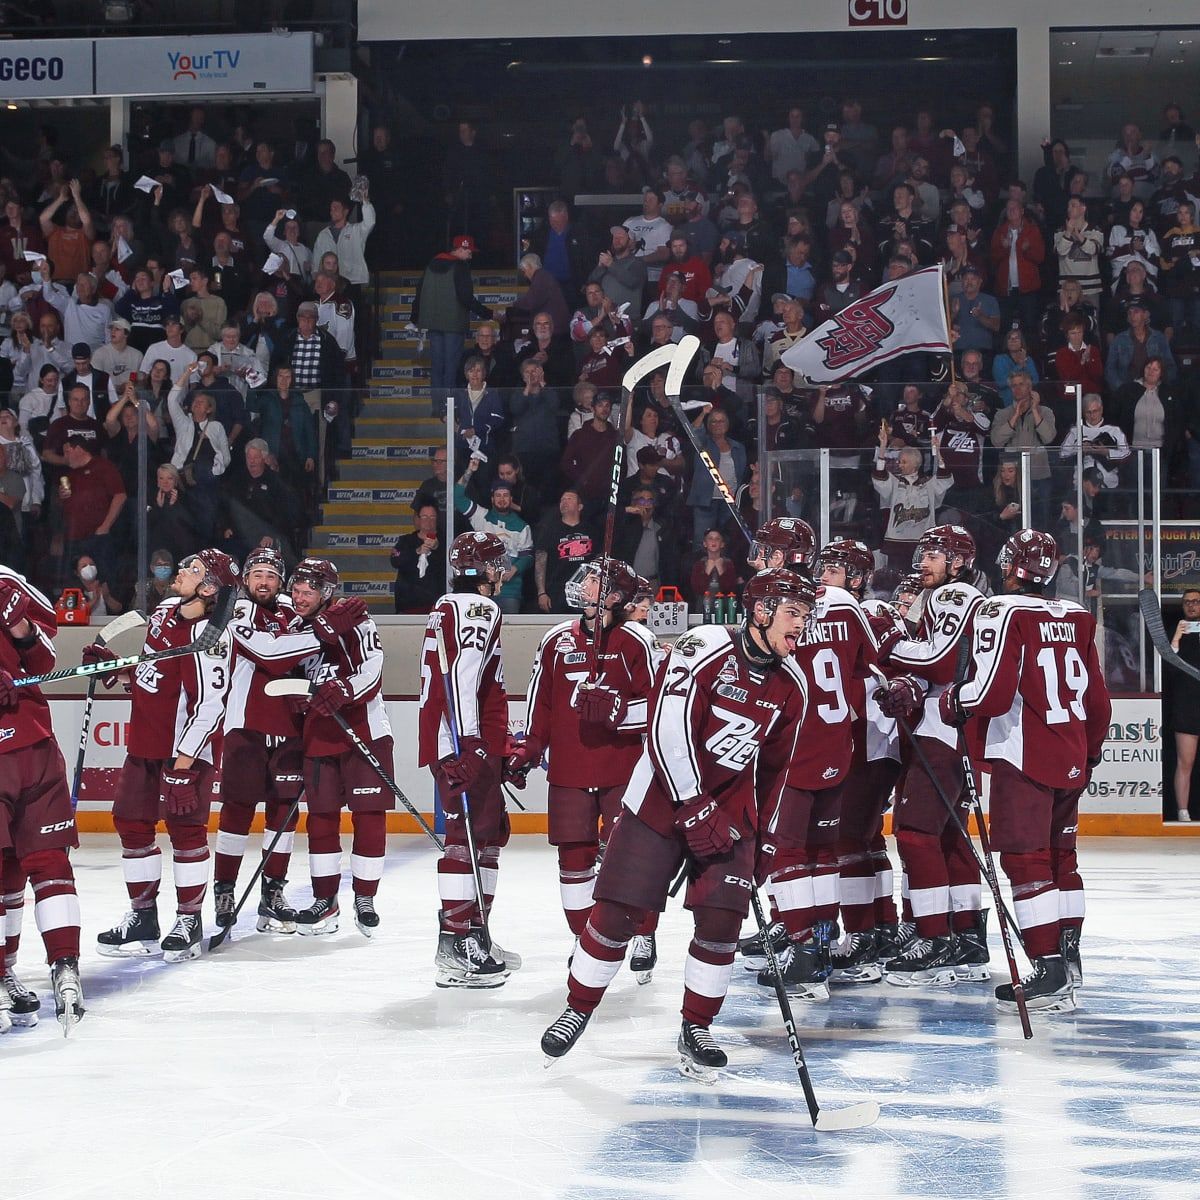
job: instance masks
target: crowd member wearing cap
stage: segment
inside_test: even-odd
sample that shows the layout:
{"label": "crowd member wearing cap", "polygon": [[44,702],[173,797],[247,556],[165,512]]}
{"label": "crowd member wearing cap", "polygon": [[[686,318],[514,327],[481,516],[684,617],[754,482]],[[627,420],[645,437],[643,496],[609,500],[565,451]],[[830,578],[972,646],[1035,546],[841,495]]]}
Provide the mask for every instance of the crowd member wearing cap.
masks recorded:
{"label": "crowd member wearing cap", "polygon": [[109,323],[109,340],[92,355],[91,362],[95,374],[106,376],[109,402],[115,402],[123,391],[126,383],[139,372],[144,354],[129,343],[131,324],[125,317],[114,317]]}
{"label": "crowd member wearing cap", "polygon": [[177,378],[197,357],[196,352],[185,344],[183,324],[178,314],[170,311],[164,318],[164,338],[149,345],[145,351],[139,371],[139,375],[147,375],[156,361],[163,360],[169,363],[172,378]]}
{"label": "crowd member wearing cap", "polygon": [[657,293],[662,274],[663,266],[669,255],[669,242],[672,231],[671,223],[662,215],[666,195],[659,187],[650,187],[643,192],[642,213],[638,216],[627,218],[624,224],[635,244],[635,254],[646,263],[649,291]]}
{"label": "crowd member wearing cap", "polygon": [[530,525],[513,509],[512,484],[498,477],[490,484],[490,505],[485,509],[471,499],[464,485],[481,465],[479,460],[472,458],[463,481],[455,486],[455,505],[474,531],[496,535],[505,544],[508,561],[501,577],[502,583],[495,597],[503,612],[513,614],[520,612],[524,582],[533,561],[533,538]]}
{"label": "crowd member wearing cap", "polygon": [[987,358],[994,352],[995,337],[1000,328],[1000,306],[996,298],[982,291],[982,273],[974,263],[968,261],[961,271],[957,286],[951,289],[950,296],[951,327],[956,335],[954,343],[956,351],[977,350]]}
{"label": "crowd member wearing cap", "polygon": [[812,195],[817,205],[817,210],[821,211],[838,192],[840,174],[844,171],[854,172],[859,165],[853,157],[841,147],[841,132],[837,123],[830,122],[825,125],[823,133],[823,147],[818,153],[811,156],[808,168],[803,177],[803,189]]}
{"label": "crowd member wearing cap", "polygon": [[1114,337],[1127,327],[1127,307],[1129,302],[1136,299],[1144,304],[1150,313],[1152,327],[1168,330],[1170,326],[1169,312],[1159,295],[1146,267],[1140,260],[1134,259],[1126,262],[1121,274],[1114,274],[1112,297],[1103,309],[1102,327],[1105,345],[1111,344]]}
{"label": "crowd member wearing cap", "polygon": [[557,337],[565,336],[570,328],[570,313],[559,281],[544,264],[541,258],[535,253],[524,254],[518,264],[518,271],[528,284],[527,290],[518,296],[509,309],[510,318],[514,313],[526,318],[545,312],[551,318],[553,335]]}
{"label": "crowd member wearing cap", "polygon": [[85,342],[77,342],[71,348],[73,368],[62,376],[64,395],[77,384],[87,389],[89,397],[88,414],[103,423],[110,401],[108,376],[94,368],[91,347]]}
{"label": "crowd member wearing cap", "polygon": [[597,282],[619,312],[624,304],[625,311],[636,327],[640,325],[643,293],[647,278],[647,263],[636,255],[636,249],[629,230],[623,225],[613,225],[610,229],[611,247],[600,252],[595,266],[588,278],[588,282]]}
{"label": "crowd member wearing cap", "polygon": [[431,360],[431,402],[434,415],[444,416],[446,395],[457,385],[456,375],[472,314],[484,320],[492,320],[492,312],[474,296],[470,263],[476,247],[473,236],[463,234],[453,237],[449,251],[438,254],[427,266],[417,286],[412,308],[412,322],[429,333]]}
{"label": "crowd member wearing cap", "polygon": [[1105,371],[1105,380],[1112,393],[1126,385],[1140,378],[1149,358],[1161,359],[1165,380],[1171,384],[1177,379],[1178,370],[1169,342],[1164,333],[1150,326],[1150,311],[1146,301],[1133,296],[1126,304],[1127,328],[1114,338],[1108,349]]}
{"label": "crowd member wearing cap", "polygon": [[946,227],[944,235],[945,249],[941,259],[944,274],[947,284],[951,289],[960,282],[963,273],[969,264],[978,270],[982,284],[987,279],[986,262],[984,256],[970,248],[967,228],[952,221]]}
{"label": "crowd member wearing cap", "polygon": [[834,251],[831,261],[831,277],[819,286],[814,297],[814,310],[813,324],[821,324],[867,292],[867,287],[855,274],[855,255],[850,249]]}
{"label": "crowd member wearing cap", "polygon": [[113,314],[110,302],[100,298],[95,278],[85,270],[76,277],[74,294],[68,292],[65,286],[50,281],[50,263],[43,259],[38,268],[43,278],[41,297],[58,312],[62,318],[65,338],[70,343],[86,342],[90,349],[96,349],[107,340],[107,328]]}

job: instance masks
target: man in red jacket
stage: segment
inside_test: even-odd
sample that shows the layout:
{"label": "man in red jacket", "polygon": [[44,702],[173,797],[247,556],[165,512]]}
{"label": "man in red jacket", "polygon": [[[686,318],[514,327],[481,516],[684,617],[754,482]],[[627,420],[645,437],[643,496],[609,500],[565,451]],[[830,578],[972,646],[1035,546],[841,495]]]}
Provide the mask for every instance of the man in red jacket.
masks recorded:
{"label": "man in red jacket", "polygon": [[1035,222],[1027,213],[1019,200],[1009,199],[1005,207],[1003,220],[998,224],[990,243],[996,295],[1000,301],[1004,327],[1010,327],[1016,320],[1028,336],[1035,329],[1037,318],[1037,299],[1040,288],[1040,266],[1045,256],[1044,240]]}

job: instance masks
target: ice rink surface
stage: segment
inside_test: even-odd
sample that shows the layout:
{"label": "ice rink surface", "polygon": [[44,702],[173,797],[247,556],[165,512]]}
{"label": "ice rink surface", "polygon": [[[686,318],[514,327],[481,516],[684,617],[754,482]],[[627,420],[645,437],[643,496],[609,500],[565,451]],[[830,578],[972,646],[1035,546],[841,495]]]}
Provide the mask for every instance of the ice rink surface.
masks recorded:
{"label": "ice rink surface", "polygon": [[[181,965],[101,959],[93,939],[126,908],[115,838],[92,835],[74,857],[84,913],[83,971],[89,1014],[68,1042],[60,1035],[28,903],[19,973],[43,995],[42,1023],[0,1038],[5,1104],[5,1195],[17,1199],[189,1200],[556,1197],[574,1200],[807,1197],[1037,1197],[1043,1200],[1193,1200],[1200,1195],[1200,930],[1200,842],[1091,839],[1079,853],[1090,905],[1083,946],[1086,988],[1076,1013],[1036,1018],[1034,1042],[1023,1042],[1016,1019],[996,1013],[990,985],[968,984],[944,991],[903,991],[882,983],[837,990],[828,1005],[796,1007],[819,1099],[829,1108],[872,1096],[883,1106],[878,1125],[853,1134],[817,1134],[811,1129],[774,1000],[739,964],[715,1032],[730,1054],[730,1069],[711,1087],[678,1077],[674,1053],[689,917],[673,902],[661,925],[656,978],[643,988],[624,970],[575,1050],[547,1072],[537,1039],[563,1006],[569,937],[559,905],[554,855],[540,837],[517,838],[503,853],[494,925],[497,941],[523,954],[525,966],[499,990],[468,993],[433,987],[437,899],[433,849],[416,837],[392,838],[378,904],[383,926],[369,942],[353,926],[346,878],[341,931],[323,939],[259,935],[244,912],[233,941],[212,955]],[[306,903],[306,859],[300,838],[288,896]],[[1000,942],[992,929],[993,973],[1003,976]]]}

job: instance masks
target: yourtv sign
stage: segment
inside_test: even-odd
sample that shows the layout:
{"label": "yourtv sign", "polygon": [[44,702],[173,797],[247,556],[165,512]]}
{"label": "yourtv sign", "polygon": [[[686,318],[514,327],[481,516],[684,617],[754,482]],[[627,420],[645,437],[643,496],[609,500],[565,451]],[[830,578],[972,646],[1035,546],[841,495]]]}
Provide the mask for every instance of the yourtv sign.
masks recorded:
{"label": "yourtv sign", "polygon": [[312,33],[221,36],[217,37],[136,38],[18,41],[0,43],[0,100],[12,100],[90,96],[158,96],[192,100],[215,94],[310,93],[314,90]]}

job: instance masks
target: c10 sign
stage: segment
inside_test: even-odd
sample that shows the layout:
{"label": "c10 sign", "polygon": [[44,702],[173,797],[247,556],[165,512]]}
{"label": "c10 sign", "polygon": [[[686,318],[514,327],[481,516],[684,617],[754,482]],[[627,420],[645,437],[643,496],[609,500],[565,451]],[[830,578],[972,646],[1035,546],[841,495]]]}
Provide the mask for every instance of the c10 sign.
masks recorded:
{"label": "c10 sign", "polygon": [[908,0],[848,0],[848,22],[850,26],[903,26],[908,24]]}

